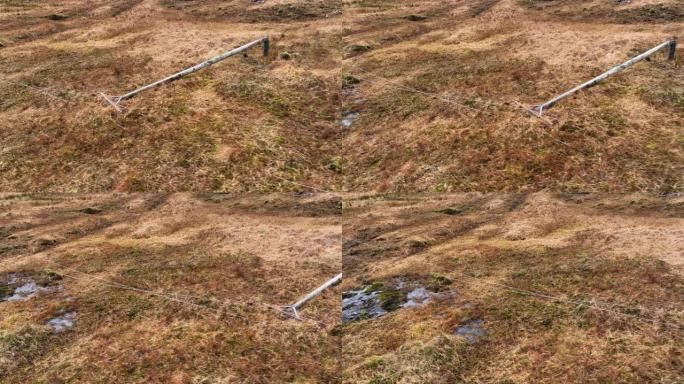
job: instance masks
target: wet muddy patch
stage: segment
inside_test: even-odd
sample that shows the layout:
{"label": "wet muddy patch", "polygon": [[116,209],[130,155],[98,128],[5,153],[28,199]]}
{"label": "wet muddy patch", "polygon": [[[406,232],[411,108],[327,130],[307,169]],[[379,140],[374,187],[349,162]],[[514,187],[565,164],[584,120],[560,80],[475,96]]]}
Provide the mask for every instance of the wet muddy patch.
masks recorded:
{"label": "wet muddy patch", "polygon": [[432,300],[432,296],[433,292],[428,291],[425,287],[420,286],[407,293],[406,297],[407,301],[401,305],[404,308],[415,308],[424,306]]}
{"label": "wet muddy patch", "polygon": [[484,327],[484,320],[480,319],[468,319],[466,318],[462,324],[457,327],[454,331],[455,335],[463,337],[470,344],[476,343],[487,336],[488,334]]}
{"label": "wet muddy patch", "polygon": [[23,301],[27,300],[35,295],[38,291],[44,287],[40,287],[33,281],[28,281],[18,286],[11,291],[11,295],[3,298],[0,300],[12,302],[16,301]]}
{"label": "wet muddy patch", "polygon": [[371,291],[370,286],[362,289],[344,292],[342,302],[342,322],[346,323],[359,320],[379,317],[389,312],[383,308],[383,303],[380,297],[381,291]]}
{"label": "wet muddy patch", "polygon": [[28,300],[41,293],[46,293],[55,292],[61,290],[62,286],[56,283],[62,277],[53,272],[45,271],[39,278],[35,278],[27,276],[23,276],[16,274],[10,274],[4,282],[0,282],[0,302],[18,302]]}
{"label": "wet muddy patch", "polygon": [[351,128],[353,124],[360,116],[361,115],[357,112],[350,111],[345,113],[344,112],[341,122],[341,126],[344,128]]}
{"label": "wet muddy patch", "polygon": [[401,279],[394,279],[389,283],[376,282],[361,288],[344,292],[342,303],[342,322],[344,323],[380,317],[390,312],[401,309],[420,308],[439,298],[445,298],[453,295],[454,291],[444,289],[452,282],[444,277],[435,275],[428,278],[426,282],[408,281]]}
{"label": "wet muddy patch", "polygon": [[60,315],[49,320],[47,324],[57,333],[63,332],[74,327],[76,320],[76,312],[70,311],[71,312],[66,312]]}

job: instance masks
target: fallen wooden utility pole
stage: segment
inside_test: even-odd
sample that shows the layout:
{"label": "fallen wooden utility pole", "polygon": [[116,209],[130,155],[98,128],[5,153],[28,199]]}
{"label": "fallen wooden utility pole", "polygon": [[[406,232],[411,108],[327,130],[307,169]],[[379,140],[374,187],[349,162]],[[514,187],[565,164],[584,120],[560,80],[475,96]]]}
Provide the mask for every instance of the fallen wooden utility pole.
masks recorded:
{"label": "fallen wooden utility pole", "polygon": [[544,110],[551,108],[553,106],[560,101],[572,95],[580,90],[592,87],[608,77],[618,73],[635,64],[651,56],[659,50],[669,47],[668,60],[674,60],[677,43],[676,38],[665,42],[637,56],[582,84],[542,104],[534,106],[533,108],[528,110],[531,113],[538,117],[542,117]]}
{"label": "fallen wooden utility pole", "polygon": [[270,41],[269,37],[264,37],[219,55],[187,69],[150,84],[146,85],[121,96],[110,97],[103,93],[99,93],[108,103],[118,111],[121,111],[119,104],[121,101],[132,98],[138,94],[147,90],[176,80],[233,56],[243,52],[258,44],[262,44],[263,48],[263,55],[268,56],[270,45]]}
{"label": "fallen wooden utility pole", "polygon": [[341,282],[342,278],[342,273],[340,273],[319,287],[315,290],[305,296],[294,304],[284,308],[291,311],[296,319],[300,319],[299,318],[298,310],[303,306],[309,301],[318,296],[324,291],[330,287],[335,285]]}

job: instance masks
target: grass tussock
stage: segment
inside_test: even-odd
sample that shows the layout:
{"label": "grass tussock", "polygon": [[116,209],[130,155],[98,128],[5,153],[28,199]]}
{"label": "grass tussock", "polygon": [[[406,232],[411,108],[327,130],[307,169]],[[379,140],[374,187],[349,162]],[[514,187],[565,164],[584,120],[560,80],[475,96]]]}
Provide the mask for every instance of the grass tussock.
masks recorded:
{"label": "grass tussock", "polygon": [[[336,288],[331,289],[299,311],[306,320],[299,322],[283,316],[278,306],[290,304],[340,271],[338,213],[323,208],[340,204],[335,196],[262,195],[258,196],[125,194],[121,195],[4,195],[0,201],[0,239],[27,243],[48,235],[62,240],[53,247],[34,252],[26,250],[2,255],[0,287],[16,288],[12,278],[31,279],[42,289],[26,301],[0,302],[0,372],[5,383],[43,382],[108,382],[115,383],[172,382],[338,382],[338,339],[330,333],[339,316]],[[65,314],[74,314],[74,324],[59,333],[48,322]],[[274,209],[270,214],[263,201],[270,201]],[[107,222],[97,227],[91,225],[95,219]]]}
{"label": "grass tussock", "polygon": [[[682,289],[684,285],[681,255],[674,255],[671,250],[678,248],[678,228],[681,224],[680,200],[675,197],[661,198],[646,195],[442,194],[398,200],[386,195],[369,200],[359,197],[348,202],[349,229],[345,231],[343,264],[346,277],[342,290],[356,289],[375,282],[401,281],[425,286],[436,293],[427,305],[416,308],[398,308],[381,317],[346,323],[339,330],[343,341],[344,383],[477,382],[538,383],[665,382],[676,381],[681,369]],[[401,254],[386,245],[416,240],[429,239],[418,253]],[[457,218],[477,223],[441,242],[437,235],[449,231]],[[476,339],[463,336],[472,323],[482,328]]]}
{"label": "grass tussock", "polygon": [[[336,116],[337,38],[305,23],[323,23],[328,19],[293,16],[286,33],[269,20],[255,20],[249,33],[229,22],[217,29],[215,21],[187,9],[168,8],[163,3],[134,1],[98,2],[86,10],[79,1],[56,4],[26,3],[18,18],[9,10],[0,14],[12,22],[2,26],[0,61],[5,70],[0,81],[0,113],[2,117],[0,164],[5,190],[98,191],[184,190],[197,191],[257,191],[300,190],[308,188],[335,189],[340,178],[341,166],[333,154],[339,152]],[[126,113],[118,114],[106,105],[99,94],[120,95],[267,34],[271,37],[271,56],[262,58],[258,47],[243,56],[232,58],[181,80],[122,103]],[[267,12],[263,6],[220,2],[225,6],[251,12]],[[185,7],[223,7],[219,2],[183,2]],[[297,3],[272,6],[299,9]],[[157,22],[143,22],[154,11]],[[32,25],[31,38],[21,37]],[[51,153],[50,159],[38,153]],[[330,5],[321,1],[322,9]]]}
{"label": "grass tussock", "polygon": [[[677,27],[677,19],[653,16],[655,23],[645,33],[642,19],[619,16],[609,20],[581,10],[579,2],[546,2],[533,10],[519,2],[482,2],[475,5],[459,1],[446,10],[439,2],[399,2],[368,15],[377,4],[350,3],[349,26],[344,42],[347,47],[370,47],[346,56],[343,72],[356,81],[345,85],[343,109],[360,114],[341,144],[348,161],[347,168],[363,170],[345,174],[346,189],[369,188],[376,191],[513,191],[546,188],[574,191],[581,190],[615,192],[639,190],[673,192],[682,184],[679,169],[681,142],[675,134],[682,122],[677,91],[679,59],[667,62],[663,53],[549,109],[544,120],[531,117],[524,109],[563,92],[669,38]],[[651,7],[678,8],[678,4],[620,6],[601,2],[603,9],[620,8],[619,12],[652,14]],[[415,26],[405,15],[431,15]],[[557,43],[565,48],[559,52],[548,47]],[[570,13],[582,18],[582,23],[574,23]]]}

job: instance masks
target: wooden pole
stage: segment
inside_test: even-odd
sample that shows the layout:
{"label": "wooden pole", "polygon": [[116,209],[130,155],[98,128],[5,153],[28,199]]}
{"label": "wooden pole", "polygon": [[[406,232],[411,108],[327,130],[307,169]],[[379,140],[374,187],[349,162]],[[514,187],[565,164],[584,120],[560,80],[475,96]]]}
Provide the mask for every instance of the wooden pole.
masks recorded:
{"label": "wooden pole", "polygon": [[270,47],[270,41],[269,37],[264,37],[224,53],[177,73],[155,82],[144,86],[123,95],[114,97],[108,97],[105,93],[100,93],[101,95],[111,106],[120,111],[119,103],[124,100],[130,99],[140,93],[155,87],[174,81],[233,56],[243,52],[258,44],[262,44],[264,57],[268,55]]}
{"label": "wooden pole", "polygon": [[318,296],[324,291],[330,287],[335,285],[341,282],[342,278],[342,273],[340,273],[310,293],[305,296],[294,304],[284,308],[291,310],[296,318],[299,319],[298,310],[302,307],[309,301]]}
{"label": "wooden pole", "polygon": [[674,38],[671,41],[671,42],[668,55],[668,60],[674,60],[675,58],[676,51],[677,47],[677,41],[676,37],[672,37]]}
{"label": "wooden pole", "polygon": [[564,93],[553,98],[545,103],[535,106],[528,111],[538,117],[542,117],[544,110],[551,108],[553,106],[560,101],[572,95],[578,91],[584,89],[594,86],[605,79],[624,70],[641,61],[649,57],[658,51],[669,46],[669,58],[674,60],[674,51],[676,48],[676,40],[669,40],[607,71],[600,75]]}
{"label": "wooden pole", "polygon": [[263,44],[262,45],[263,51],[263,55],[264,57],[268,57],[270,50],[270,39],[267,37],[262,39]]}

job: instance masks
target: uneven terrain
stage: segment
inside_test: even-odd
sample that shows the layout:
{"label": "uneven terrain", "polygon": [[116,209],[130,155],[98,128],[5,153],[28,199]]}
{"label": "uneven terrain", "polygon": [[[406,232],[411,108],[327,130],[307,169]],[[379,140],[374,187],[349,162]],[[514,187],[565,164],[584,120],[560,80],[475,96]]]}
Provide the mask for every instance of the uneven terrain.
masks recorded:
{"label": "uneven terrain", "polygon": [[[569,191],[678,191],[682,188],[684,89],[681,47],[671,62],[663,52],[548,110],[541,119],[526,110],[684,31],[684,6],[678,0],[582,0],[316,1],[178,0],[54,1],[11,0],[0,3],[0,173],[0,190],[29,191],[292,191],[296,190],[399,191],[519,191],[546,188]],[[261,57],[259,47],[176,82],[122,103],[125,113],[116,113],[99,94],[118,95],[265,35],[272,37],[273,49],[268,58]]]}
{"label": "uneven terrain", "polygon": [[377,1],[345,0],[343,42],[343,114],[349,118],[343,142],[345,185],[347,191],[512,191],[548,189],[571,191],[647,191],[668,192],[681,189],[683,172],[684,78],[681,43],[674,61],[668,61],[664,51],[589,89],[563,101],[538,118],[525,111],[661,43],[684,32],[684,4],[677,0],[517,0]]}
{"label": "uneven terrain", "polygon": [[684,376],[684,200],[681,196],[564,194],[471,194],[379,196],[361,194],[344,202],[343,285],[345,323],[338,330],[342,336],[344,383],[681,383]]}
{"label": "uneven terrain", "polygon": [[92,195],[4,195],[0,200],[0,380],[4,383],[53,383],[76,382],[99,383],[328,383],[337,382],[339,343],[334,331],[339,318],[339,290],[332,288],[300,309],[301,321],[295,320],[280,308],[293,303],[341,271],[341,202],[337,196],[276,194],[258,196],[126,194]]}
{"label": "uneven terrain", "polygon": [[[335,19],[340,15],[339,1],[276,1],[162,0],[68,1],[6,0],[0,2],[0,175],[0,191],[98,192],[103,191],[287,191],[304,189],[302,185],[320,189],[335,189],[340,180],[338,109],[340,47]],[[121,103],[126,112],[117,114],[100,95],[118,96],[266,35],[272,39],[270,56],[262,57],[260,46],[248,51],[246,57],[236,56],[156,90],[148,91]]]}

